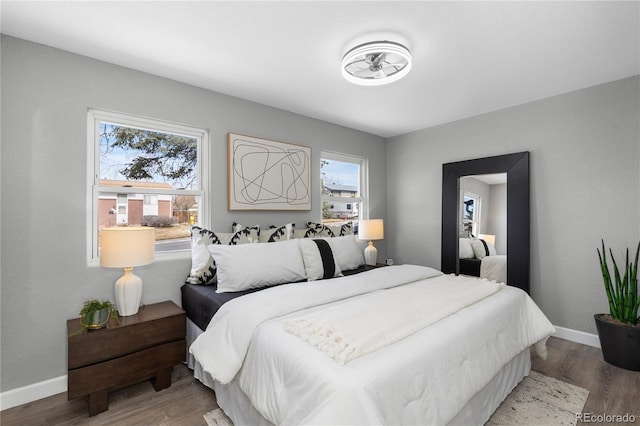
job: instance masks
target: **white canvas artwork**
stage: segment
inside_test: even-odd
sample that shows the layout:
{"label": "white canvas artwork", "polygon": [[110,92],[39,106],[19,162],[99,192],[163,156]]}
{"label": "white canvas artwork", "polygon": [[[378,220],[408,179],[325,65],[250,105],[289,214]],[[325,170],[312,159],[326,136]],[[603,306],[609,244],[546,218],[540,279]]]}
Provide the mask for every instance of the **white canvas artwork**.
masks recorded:
{"label": "white canvas artwork", "polygon": [[310,165],[311,151],[309,147],[229,133],[228,138],[228,210],[311,210],[310,177]]}

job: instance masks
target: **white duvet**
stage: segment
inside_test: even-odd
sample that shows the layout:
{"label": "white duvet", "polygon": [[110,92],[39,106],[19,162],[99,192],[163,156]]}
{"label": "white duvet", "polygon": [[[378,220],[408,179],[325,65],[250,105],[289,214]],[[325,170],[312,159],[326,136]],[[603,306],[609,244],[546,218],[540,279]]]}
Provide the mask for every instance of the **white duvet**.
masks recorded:
{"label": "white duvet", "polygon": [[498,282],[507,282],[507,255],[493,255],[491,256],[487,256],[482,259],[480,271],[480,277],[485,278],[489,280],[494,280]]}
{"label": "white duvet", "polygon": [[499,370],[524,349],[548,336],[554,331],[553,327],[529,297],[519,289],[508,287],[398,341],[341,365],[322,352],[284,330],[284,321],[377,291],[419,281],[427,285],[449,279],[456,279],[429,268],[412,265],[402,265],[377,269],[357,275],[325,281],[284,285],[238,298],[224,305],[213,318],[208,328],[189,348],[196,360],[196,377],[207,381],[212,378],[224,384],[235,379],[261,416],[275,424],[447,424],[474,394],[484,387]]}

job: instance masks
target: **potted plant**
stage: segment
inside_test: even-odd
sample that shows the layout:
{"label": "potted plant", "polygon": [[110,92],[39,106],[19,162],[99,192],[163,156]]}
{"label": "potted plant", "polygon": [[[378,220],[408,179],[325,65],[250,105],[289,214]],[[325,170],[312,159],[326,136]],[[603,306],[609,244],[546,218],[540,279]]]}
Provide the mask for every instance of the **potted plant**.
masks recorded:
{"label": "potted plant", "polygon": [[640,252],[640,242],[638,246],[634,262],[629,262],[629,252],[627,248],[624,269],[620,271],[610,248],[609,251],[613,266],[613,278],[610,272],[604,242],[602,240],[602,253],[599,248],[598,253],[605,289],[609,304],[610,314],[596,314],[595,319],[604,359],[611,364],[629,370],[640,371],[640,317],[638,317],[638,310],[640,306],[640,297],[638,289],[638,263]]}
{"label": "potted plant", "polygon": [[81,327],[83,327],[71,335],[75,335],[82,332],[82,331],[98,329],[105,327],[111,317],[119,324],[119,318],[116,306],[111,302],[107,300],[101,301],[96,299],[92,299],[84,302],[82,309],[79,311]]}

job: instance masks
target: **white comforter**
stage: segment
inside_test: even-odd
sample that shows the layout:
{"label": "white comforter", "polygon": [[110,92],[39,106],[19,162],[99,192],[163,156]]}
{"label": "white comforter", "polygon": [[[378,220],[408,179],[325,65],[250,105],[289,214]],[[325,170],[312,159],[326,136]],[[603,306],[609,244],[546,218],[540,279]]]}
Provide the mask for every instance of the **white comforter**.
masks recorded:
{"label": "white comforter", "polygon": [[353,276],[325,281],[280,286],[239,298],[225,304],[215,316],[207,329],[189,349],[197,361],[196,376],[227,383],[234,378],[260,414],[274,424],[447,424],[474,394],[484,387],[498,371],[518,353],[551,334],[553,327],[529,297],[519,289],[508,287],[395,343],[341,365],[297,337],[284,330],[283,321],[370,292],[418,281],[431,282],[452,279],[432,269],[413,265],[403,265],[378,269]]}
{"label": "white comforter", "polygon": [[481,262],[480,275],[481,278],[485,278],[489,280],[494,280],[498,282],[507,283],[507,255],[493,255],[484,257]]}

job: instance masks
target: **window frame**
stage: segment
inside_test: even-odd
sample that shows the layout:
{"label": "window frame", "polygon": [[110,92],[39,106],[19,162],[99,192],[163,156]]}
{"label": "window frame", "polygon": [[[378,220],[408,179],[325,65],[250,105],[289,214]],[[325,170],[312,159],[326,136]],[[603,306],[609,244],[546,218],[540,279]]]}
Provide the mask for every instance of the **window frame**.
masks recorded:
{"label": "window frame", "polygon": [[[99,266],[98,243],[98,200],[101,193],[157,195],[193,195],[198,197],[198,225],[204,227],[210,227],[209,202],[208,204],[210,175],[209,158],[210,134],[209,130],[193,126],[129,114],[90,108],[87,114],[87,215],[86,219],[87,235],[87,261],[89,266]],[[180,135],[197,138],[197,190],[182,189],[169,190],[152,188],[120,187],[114,192],[114,187],[100,186],[100,147],[99,126],[102,121],[121,126]],[[190,257],[190,249],[154,253],[156,260]]]}
{"label": "window frame", "polygon": [[359,187],[360,195],[352,197],[344,197],[326,196],[322,194],[322,167],[320,167],[320,179],[321,183],[320,188],[321,195],[320,210],[320,217],[322,222],[322,207],[324,202],[333,203],[343,203],[347,202],[360,204],[361,211],[358,216],[358,220],[369,219],[369,211],[368,162],[368,158],[353,155],[324,150],[320,152],[320,165],[325,160],[343,162],[354,163],[359,165],[359,177],[360,183]]}
{"label": "window frame", "polygon": [[[464,230],[466,222],[471,224],[471,229],[470,231],[471,235],[476,236],[480,233],[482,200],[480,195],[463,189],[461,189],[460,204],[461,208],[460,215],[460,225]],[[473,218],[469,219],[465,219],[465,204],[464,199],[466,198],[472,199],[474,202]]]}

